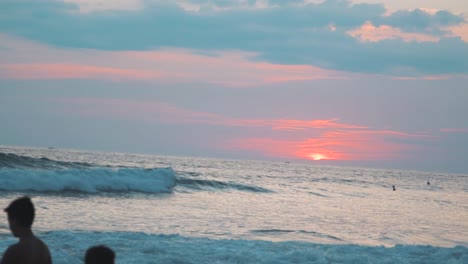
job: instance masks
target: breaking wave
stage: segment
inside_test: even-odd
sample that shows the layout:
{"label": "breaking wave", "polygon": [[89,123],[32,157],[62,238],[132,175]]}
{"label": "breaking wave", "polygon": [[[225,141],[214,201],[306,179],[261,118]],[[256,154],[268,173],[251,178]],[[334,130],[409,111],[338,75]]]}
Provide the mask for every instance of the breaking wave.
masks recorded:
{"label": "breaking wave", "polygon": [[164,193],[171,192],[176,183],[174,171],[170,168],[145,169],[137,168],[122,168],[118,169],[106,168],[74,169],[52,170],[42,170],[20,169],[0,168],[0,190],[9,191],[58,192],[82,192],[87,193],[110,192],[131,192],[154,193]]}

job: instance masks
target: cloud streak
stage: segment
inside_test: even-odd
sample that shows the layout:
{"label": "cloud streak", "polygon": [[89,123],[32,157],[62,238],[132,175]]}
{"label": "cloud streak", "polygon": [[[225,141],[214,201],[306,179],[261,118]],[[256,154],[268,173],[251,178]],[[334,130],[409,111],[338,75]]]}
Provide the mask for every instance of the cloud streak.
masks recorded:
{"label": "cloud streak", "polygon": [[421,134],[412,134],[395,131],[363,130],[338,130],[328,129],[315,137],[311,137],[300,140],[292,140],[273,138],[242,138],[229,141],[224,146],[229,149],[254,151],[267,157],[284,158],[315,160],[346,160],[350,161],[357,160],[381,160],[410,159],[415,158],[414,153],[422,148],[422,146],[410,143],[413,142],[433,140],[432,136]]}
{"label": "cloud streak", "polygon": [[345,78],[350,75],[336,71],[327,70],[307,65],[288,65],[276,64],[255,60],[256,54],[237,51],[231,51],[203,53],[196,50],[168,49],[149,51],[112,51],[59,49],[0,34],[1,45],[0,54],[4,59],[0,62],[0,78],[7,79],[39,80],[50,79],[97,79],[117,81],[131,80],[188,83],[209,83],[235,87],[250,86],[293,81]]}
{"label": "cloud streak", "polygon": [[115,80],[138,79],[142,80],[149,79],[155,79],[162,78],[164,74],[153,71],[141,71],[128,69],[107,67],[99,67],[86,65],[70,64],[51,64],[45,63],[43,64],[16,64],[0,65],[0,78],[22,80],[36,80],[59,79],[106,79]]}
{"label": "cloud streak", "polygon": [[[110,100],[87,98],[63,98],[58,101],[67,107],[69,113],[94,118],[137,120],[153,123],[160,122],[177,125],[190,124],[222,126],[228,127],[232,126],[244,129],[253,129],[266,128],[271,130],[271,135],[276,135],[275,138],[264,137],[260,138],[247,138],[227,139],[219,145],[228,150],[246,150],[256,152],[266,157],[299,159],[350,160],[387,160],[401,158],[409,159],[414,152],[422,147],[414,142],[433,140],[434,136],[426,134],[419,134],[388,130],[374,130],[366,126],[341,123],[338,119],[307,120],[287,119],[235,119],[212,113],[195,111],[175,106],[167,103],[154,101]],[[291,133],[298,133],[298,139],[290,140]],[[285,131],[289,133],[284,135],[280,132]],[[310,137],[311,133],[318,136]]]}
{"label": "cloud streak", "polygon": [[406,42],[438,42],[441,38],[433,36],[420,33],[413,33],[403,32],[399,29],[386,25],[382,25],[377,27],[373,25],[371,21],[367,21],[366,23],[359,28],[354,30],[348,31],[349,35],[362,41],[377,42],[390,39],[400,39]]}
{"label": "cloud streak", "polygon": [[302,120],[292,119],[241,119],[231,118],[212,113],[206,112],[195,111],[176,106],[163,102],[151,100],[152,101],[116,99],[77,98],[62,98],[57,101],[65,106],[63,107],[70,109],[71,113],[92,117],[100,116],[105,118],[120,119],[139,120],[147,122],[163,122],[177,124],[205,124],[227,126],[248,127],[267,127],[272,130],[285,131],[302,131],[310,129],[367,129],[367,127],[358,125],[340,123],[338,118],[330,119]]}

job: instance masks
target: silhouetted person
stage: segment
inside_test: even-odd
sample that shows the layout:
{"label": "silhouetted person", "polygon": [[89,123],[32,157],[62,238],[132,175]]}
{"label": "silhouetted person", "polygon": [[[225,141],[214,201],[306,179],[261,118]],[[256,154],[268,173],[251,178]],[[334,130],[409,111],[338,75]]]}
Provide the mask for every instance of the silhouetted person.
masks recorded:
{"label": "silhouetted person", "polygon": [[427,185],[430,185],[430,183],[431,182],[427,181]]}
{"label": "silhouetted person", "polygon": [[396,191],[395,185],[392,186],[394,192],[395,191]]}
{"label": "silhouetted person", "polygon": [[85,264],[114,264],[115,258],[115,254],[113,250],[108,247],[103,245],[98,245],[100,246],[95,246],[91,247],[86,251],[85,256]]}
{"label": "silhouetted person", "polygon": [[41,240],[34,235],[31,229],[35,215],[34,205],[29,197],[22,197],[15,200],[4,210],[7,214],[8,218],[9,227],[13,235],[19,239],[18,243],[11,245],[5,252],[1,261],[1,264],[51,264],[52,262],[51,256],[47,245]]}

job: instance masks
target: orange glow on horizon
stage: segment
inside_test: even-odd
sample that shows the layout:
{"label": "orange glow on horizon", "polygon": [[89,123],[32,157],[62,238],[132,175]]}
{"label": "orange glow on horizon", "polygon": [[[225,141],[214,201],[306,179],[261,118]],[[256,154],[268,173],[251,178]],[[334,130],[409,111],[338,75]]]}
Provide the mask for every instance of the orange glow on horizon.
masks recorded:
{"label": "orange glow on horizon", "polygon": [[[240,153],[253,153],[265,157],[279,159],[324,160],[336,161],[369,160],[390,160],[402,158],[412,158],[412,154],[420,148],[418,144],[412,144],[412,142],[436,140],[436,137],[426,134],[415,134],[391,130],[372,130],[368,127],[337,122],[340,119],[317,119],[307,120],[285,119],[234,119],[214,113],[195,111],[163,102],[150,100],[137,101],[139,100],[81,98],[62,98],[58,101],[67,105],[71,112],[81,115],[94,117],[99,116],[129,120],[139,120],[149,122],[161,122],[171,124],[204,124],[253,128],[270,128],[270,134],[265,137],[249,137],[230,139],[215,143],[217,148],[236,151]],[[447,128],[440,132],[465,132],[465,129]]]}
{"label": "orange glow on horizon", "polygon": [[320,134],[319,136],[305,139],[291,140],[267,138],[246,138],[234,140],[228,142],[223,148],[254,151],[268,157],[301,159],[318,161],[323,160],[347,161],[358,160],[391,160],[404,157],[410,159],[412,152],[419,148],[409,143],[399,142],[395,142],[390,139],[421,140],[433,140],[433,137],[422,134],[412,134],[396,131],[377,130],[341,131],[331,130]]}
{"label": "orange glow on horizon", "polygon": [[[299,143],[297,147],[299,150],[295,152],[294,156],[297,158],[304,159],[319,161],[320,160],[346,160],[350,158],[344,153],[347,151],[338,151],[334,150],[333,144],[324,144],[324,146],[308,147],[304,147],[304,142]],[[327,145],[325,149],[325,145]]]}

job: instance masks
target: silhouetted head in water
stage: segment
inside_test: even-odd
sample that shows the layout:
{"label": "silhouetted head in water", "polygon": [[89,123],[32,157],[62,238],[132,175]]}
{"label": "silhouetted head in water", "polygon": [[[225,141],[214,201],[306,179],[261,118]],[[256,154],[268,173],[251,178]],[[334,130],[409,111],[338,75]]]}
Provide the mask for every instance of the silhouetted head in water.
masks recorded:
{"label": "silhouetted head in water", "polygon": [[396,189],[394,184],[392,187],[394,192]]}
{"label": "silhouetted head in water", "polygon": [[427,181],[427,185],[430,185],[430,183],[431,182]]}
{"label": "silhouetted head in water", "polygon": [[4,210],[7,214],[9,227],[13,235],[19,239],[17,243],[10,246],[4,253],[1,262],[3,264],[35,263],[38,264],[51,264],[52,262],[50,252],[46,244],[42,240],[35,236],[32,230],[32,227],[35,216],[35,208],[30,198],[26,196],[14,200]]}
{"label": "silhouetted head in water", "polygon": [[15,237],[19,236],[20,229],[30,230],[34,220],[35,215],[35,211],[34,206],[30,198],[25,196],[15,200],[6,208],[3,210],[7,213],[11,231]]}
{"label": "silhouetted head in water", "polygon": [[115,254],[113,250],[108,247],[103,245],[98,245],[100,246],[95,246],[91,247],[86,251],[85,256],[85,264],[114,264],[115,258]]}

